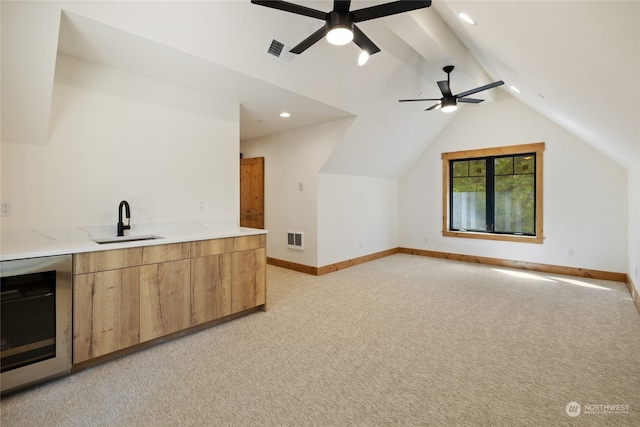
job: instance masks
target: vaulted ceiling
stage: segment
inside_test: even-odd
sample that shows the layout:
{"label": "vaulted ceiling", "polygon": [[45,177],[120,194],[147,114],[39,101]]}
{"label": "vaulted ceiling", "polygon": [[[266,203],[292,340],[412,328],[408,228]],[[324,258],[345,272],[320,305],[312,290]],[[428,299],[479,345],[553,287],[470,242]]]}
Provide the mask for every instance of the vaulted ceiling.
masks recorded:
{"label": "vaulted ceiling", "polygon": [[[518,99],[623,165],[640,157],[640,1],[446,1],[435,3],[435,9],[467,48],[479,64],[493,77],[498,77],[522,91]],[[465,25],[455,14],[462,10],[478,21],[476,26]]]}
{"label": "vaulted ceiling", "polygon": [[[337,48],[321,41],[286,65],[265,55],[265,48],[272,35],[292,46],[308,36],[319,21],[254,5],[245,0],[204,2],[50,2],[26,5],[22,2],[2,2],[2,140],[45,144],[57,52],[143,75],[238,102],[241,106],[241,139],[250,139],[330,120],[356,118],[353,126],[358,135],[347,138],[328,162],[328,171],[384,176],[397,177],[454,116],[435,111],[425,113],[420,106],[397,105],[400,98],[439,97],[436,81],[444,79],[443,65],[456,65],[451,81],[454,93],[502,79],[507,84],[478,96],[490,102],[513,96],[625,167],[640,157],[640,1],[463,1],[433,0],[432,7],[359,24],[361,28],[381,49],[362,69],[355,65],[358,49],[353,45]],[[305,1],[304,5],[327,11],[333,6],[331,0]],[[381,1],[353,1],[352,9],[367,7]],[[465,11],[477,24],[465,24],[456,13]],[[367,153],[358,166],[350,161],[356,153]],[[283,121],[276,114],[287,108],[293,116]],[[391,138],[401,147],[383,143]],[[384,141],[374,142],[381,133]],[[462,108],[482,108],[481,104]]]}

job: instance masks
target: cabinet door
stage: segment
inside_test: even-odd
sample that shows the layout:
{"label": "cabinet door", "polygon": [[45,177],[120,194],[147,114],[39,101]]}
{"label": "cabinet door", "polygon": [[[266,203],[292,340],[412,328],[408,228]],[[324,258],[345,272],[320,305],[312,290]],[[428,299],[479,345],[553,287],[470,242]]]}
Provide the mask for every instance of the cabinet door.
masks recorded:
{"label": "cabinet door", "polygon": [[195,325],[220,318],[225,316],[231,314],[231,254],[223,254],[194,258],[191,265],[191,324]]}
{"label": "cabinet door", "polygon": [[241,251],[232,253],[232,291],[231,295],[232,309],[232,313],[236,313],[254,307],[265,304],[266,298],[266,255],[265,248]]}
{"label": "cabinet door", "polygon": [[140,266],[140,341],[143,342],[181,330],[190,326],[190,259],[166,262],[156,264]]}
{"label": "cabinet door", "polygon": [[134,345],[139,343],[140,320],[139,315],[139,267],[128,268],[78,275],[74,276],[73,305],[73,362],[77,363]]}

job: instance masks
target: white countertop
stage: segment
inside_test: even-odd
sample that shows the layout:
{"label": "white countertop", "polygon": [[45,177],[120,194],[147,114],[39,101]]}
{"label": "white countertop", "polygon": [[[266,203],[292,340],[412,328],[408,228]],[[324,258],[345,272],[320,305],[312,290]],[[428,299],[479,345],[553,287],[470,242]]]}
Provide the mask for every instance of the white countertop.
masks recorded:
{"label": "white countertop", "polygon": [[151,235],[162,237],[158,239],[99,244],[92,240],[116,238],[116,226],[70,227],[26,230],[2,232],[0,243],[0,261],[88,252],[193,241],[249,235],[266,234],[267,230],[241,227],[229,225],[229,221],[195,221],[149,224],[131,224],[131,230],[125,230],[125,236],[140,236]]}

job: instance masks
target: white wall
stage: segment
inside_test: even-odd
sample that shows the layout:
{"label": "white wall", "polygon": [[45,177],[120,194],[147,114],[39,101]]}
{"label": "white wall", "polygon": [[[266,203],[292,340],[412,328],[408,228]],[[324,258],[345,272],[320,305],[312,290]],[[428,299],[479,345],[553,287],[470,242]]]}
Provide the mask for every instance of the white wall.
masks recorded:
{"label": "white wall", "polygon": [[[465,106],[448,126],[423,153],[401,179],[400,192],[400,246],[446,252],[619,272],[627,272],[628,209],[627,204],[627,171],[623,168],[515,99],[511,98],[497,103],[478,106]],[[545,141],[544,164],[544,241],[542,245],[442,237],[442,178],[441,153]],[[573,248],[574,256],[569,256],[568,248]]]}
{"label": "white wall", "polygon": [[629,190],[628,194],[629,210],[629,245],[628,252],[629,256],[628,269],[628,274],[635,286],[636,290],[640,291],[640,158],[629,171],[628,176]]}
{"label": "white wall", "polygon": [[[13,217],[2,218],[2,230],[113,224],[115,230],[118,203],[125,198],[131,205],[133,223],[175,221],[198,219],[229,219],[237,221],[239,213],[239,106],[139,76],[59,55],[57,61],[51,113],[51,132],[47,145],[2,143],[2,199],[11,201]],[[199,201],[204,201],[204,210],[199,209]]]}
{"label": "white wall", "polygon": [[398,247],[400,242],[398,225],[399,213],[399,186],[397,180],[322,173],[318,177],[318,266],[324,266]]}
{"label": "white wall", "polygon": [[[323,164],[354,123],[352,119],[345,119],[240,143],[244,158],[265,157],[265,227],[269,232],[267,238],[267,256],[308,266],[319,267],[377,252],[398,247],[398,181],[394,180],[335,174],[320,173]],[[304,231],[304,251],[286,248],[286,231]],[[303,182],[303,192],[297,186]]]}
{"label": "white wall", "polygon": [[[244,158],[265,157],[265,227],[269,232],[267,236],[267,256],[278,259],[310,266],[317,266],[318,254],[318,228],[317,224],[318,206],[318,173],[324,163],[351,124],[352,119],[345,119],[278,134],[269,137],[241,142],[241,148]],[[287,231],[304,232],[304,251],[287,248]],[[299,183],[303,183],[303,190],[299,190]]]}

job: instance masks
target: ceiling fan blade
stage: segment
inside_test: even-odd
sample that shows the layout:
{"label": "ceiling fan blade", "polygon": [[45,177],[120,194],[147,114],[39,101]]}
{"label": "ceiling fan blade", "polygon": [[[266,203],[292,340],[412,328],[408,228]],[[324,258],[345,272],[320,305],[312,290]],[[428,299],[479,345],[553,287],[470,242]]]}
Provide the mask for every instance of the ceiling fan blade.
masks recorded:
{"label": "ceiling fan blade", "polygon": [[354,25],[353,29],[354,35],[353,42],[364,51],[366,51],[370,55],[372,55],[380,51],[380,50],[358,27]]}
{"label": "ceiling fan blade", "polygon": [[296,14],[324,20],[326,19],[327,13],[303,6],[298,5],[284,1],[278,0],[251,0],[251,3]]}
{"label": "ceiling fan blade", "polygon": [[459,102],[468,103],[472,103],[476,104],[485,101],[481,99],[469,98],[458,98],[457,101]]}
{"label": "ceiling fan blade", "polygon": [[347,1],[339,0],[334,0],[334,4],[333,9],[335,11],[348,13],[349,11],[351,0],[345,0]]}
{"label": "ceiling fan blade", "polygon": [[499,81],[479,87],[457,94],[456,97],[459,98],[479,92],[499,86],[505,83],[502,81]]}
{"label": "ceiling fan blade", "polygon": [[424,101],[441,101],[441,99],[401,99],[403,100],[399,100],[399,102],[407,102]]}
{"label": "ceiling fan blade", "polygon": [[414,0],[410,1],[396,1],[357,10],[350,12],[354,22],[361,22],[382,17],[428,7],[431,5],[431,0],[418,1]]}
{"label": "ceiling fan blade", "polygon": [[430,111],[440,106],[441,104],[442,103],[437,103],[439,104],[436,104],[426,109],[425,111]]}
{"label": "ceiling fan blade", "polygon": [[327,28],[326,24],[297,45],[290,50],[290,52],[295,54],[299,54],[303,52],[314,44],[320,40],[325,36],[327,32]]}
{"label": "ceiling fan blade", "polygon": [[438,81],[437,83],[444,97],[449,97],[453,96],[448,81]]}

